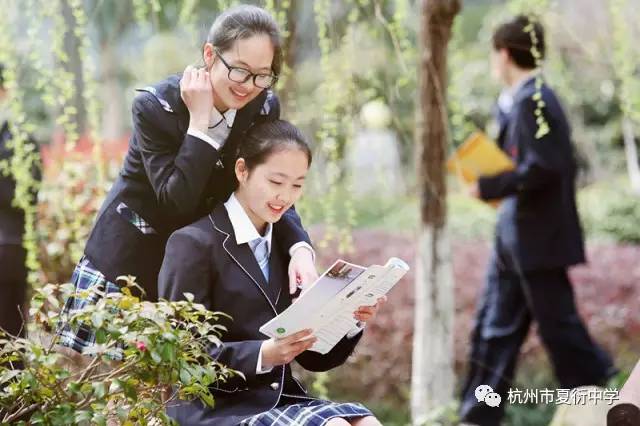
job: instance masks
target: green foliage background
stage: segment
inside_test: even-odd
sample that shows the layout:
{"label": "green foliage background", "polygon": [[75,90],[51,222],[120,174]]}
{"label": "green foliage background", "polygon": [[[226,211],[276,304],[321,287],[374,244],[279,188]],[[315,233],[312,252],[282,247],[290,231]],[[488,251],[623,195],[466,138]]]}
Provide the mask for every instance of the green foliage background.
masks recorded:
{"label": "green foliage background", "polygon": [[[65,278],[77,260],[102,197],[117,172],[118,158],[108,154],[129,123],[128,113],[135,88],[182,70],[188,63],[198,63],[200,45],[215,14],[238,1],[189,0],[117,1],[85,0],[0,0],[0,58],[7,67],[15,158],[0,166],[0,171],[14,175],[18,182],[16,205],[28,212],[25,236],[32,285]],[[416,79],[418,2],[414,0],[358,0],[351,2],[296,0],[249,1],[273,11],[286,35],[294,34],[298,44],[292,68],[286,71],[278,89],[286,95],[285,116],[312,136],[315,160],[307,194],[298,208],[308,223],[322,223],[326,232],[320,247],[335,238],[342,252],[352,247],[351,231],[354,227],[375,226],[412,231],[417,223],[417,191],[414,184],[414,120]],[[549,56],[544,66],[545,76],[560,95],[572,123],[580,168],[580,208],[585,229],[591,238],[639,243],[640,204],[622,171],[626,168],[621,123],[628,118],[637,131],[640,118],[640,48],[637,43],[639,10],[632,0],[592,0],[576,14],[579,1],[525,0],[498,1],[465,1],[463,11],[456,21],[449,59],[450,150],[456,148],[475,128],[496,134],[490,112],[499,90],[489,71],[490,36],[494,26],[515,12],[537,13],[548,31]],[[363,124],[360,109],[370,101],[382,101],[392,110],[391,130],[396,134],[407,190],[395,191],[381,187],[377,193],[355,196],[344,156]],[[457,193],[454,181],[450,183],[449,224],[454,234],[466,238],[491,238],[494,211]],[[38,207],[33,195],[39,185],[30,173],[38,158],[25,142],[33,135],[47,146],[57,133],[63,135],[65,149],[60,173],[44,182]],[[82,137],[91,141],[91,150],[80,157],[74,154]],[[297,31],[293,34],[290,19],[296,19]]]}

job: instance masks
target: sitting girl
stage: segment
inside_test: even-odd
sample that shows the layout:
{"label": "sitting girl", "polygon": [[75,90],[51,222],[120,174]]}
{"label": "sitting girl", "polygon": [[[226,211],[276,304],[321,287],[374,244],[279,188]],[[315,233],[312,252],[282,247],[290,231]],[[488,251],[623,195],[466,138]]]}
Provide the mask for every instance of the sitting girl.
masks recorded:
{"label": "sitting girl", "polygon": [[[232,320],[222,320],[228,331],[222,337],[222,346],[210,348],[212,358],[246,376],[237,375],[211,388],[215,401],[215,408],[208,407],[201,401],[182,401],[168,408],[168,414],[183,425],[319,425],[381,425],[370,411],[359,403],[336,403],[311,397],[293,376],[289,365],[294,359],[309,371],[326,371],[344,363],[362,336],[362,327],[352,330],[325,356],[308,350],[316,340],[311,330],[305,330],[283,339],[268,339],[258,331],[260,326],[280,313],[292,303],[288,285],[287,269],[289,258],[287,247],[280,246],[277,234],[280,228],[273,226],[300,196],[311,161],[311,152],[299,130],[288,122],[277,120],[256,125],[249,132],[244,143],[240,145],[235,166],[237,186],[226,202],[218,204],[210,214],[172,234],[168,242],[158,282],[159,296],[168,300],[182,300],[186,292],[194,294],[196,302],[213,311],[221,311],[231,316]],[[379,299],[375,306],[360,307],[353,316],[363,323],[373,318],[384,299]]]}

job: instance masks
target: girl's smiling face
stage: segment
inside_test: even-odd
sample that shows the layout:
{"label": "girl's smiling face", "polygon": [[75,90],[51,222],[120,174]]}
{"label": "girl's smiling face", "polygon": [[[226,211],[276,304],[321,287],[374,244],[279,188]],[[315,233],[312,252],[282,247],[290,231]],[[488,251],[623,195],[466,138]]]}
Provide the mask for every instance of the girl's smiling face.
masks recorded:
{"label": "girl's smiling face", "polygon": [[291,144],[269,155],[264,162],[249,170],[243,158],[236,160],[235,170],[239,185],[236,191],[236,196],[252,221],[257,230],[262,232],[267,223],[276,223],[282,216],[301,196],[306,176],[309,169],[309,158],[306,153]]}
{"label": "girl's smiling face", "polygon": [[[243,83],[234,82],[229,79],[229,69],[217,55],[213,44],[207,43],[204,48],[204,56],[205,62],[210,69],[210,80],[213,88],[214,104],[218,110],[223,111],[230,109],[240,109],[260,94],[263,89],[254,85],[252,78]],[[248,38],[235,41],[231,48],[224,51],[219,51],[219,54],[229,66],[243,68],[254,74],[272,74],[272,65],[274,57],[274,48],[271,40],[267,34],[259,34]]]}

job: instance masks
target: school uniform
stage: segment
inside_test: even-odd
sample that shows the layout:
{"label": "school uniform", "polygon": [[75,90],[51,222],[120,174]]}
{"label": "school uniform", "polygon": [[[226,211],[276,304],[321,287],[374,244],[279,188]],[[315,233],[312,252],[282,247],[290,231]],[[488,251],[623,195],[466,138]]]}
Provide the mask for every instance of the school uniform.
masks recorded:
{"label": "school uniform", "polygon": [[[0,326],[10,334],[17,335],[23,326],[20,310],[25,301],[27,284],[27,270],[25,264],[25,251],[22,245],[24,226],[24,212],[20,209],[13,206],[16,183],[12,176],[4,176],[0,171],[0,271],[0,290],[3,296],[0,302]],[[0,130],[0,159],[9,160],[13,152],[6,146],[11,137],[8,121],[3,121]]]}
{"label": "school uniform", "polygon": [[[0,327],[12,335],[24,335],[25,330],[21,308],[26,302],[27,282],[26,252],[23,246],[23,235],[25,228],[25,215],[23,210],[13,205],[16,187],[16,182],[12,175],[6,176],[0,171],[0,295]],[[7,145],[12,136],[9,128],[9,124],[0,110],[0,160],[9,161],[13,155],[13,150]],[[38,182],[41,178],[40,164],[35,164],[31,172],[33,178]],[[26,143],[37,149],[33,140],[27,140]],[[34,192],[34,201],[37,196]]]}
{"label": "school uniform", "polygon": [[[287,266],[290,258],[277,237],[281,227],[269,226],[264,236],[259,234],[233,194],[226,203],[218,205],[211,214],[175,232],[168,241],[165,258],[159,276],[159,296],[168,300],[183,300],[185,292],[193,293],[194,301],[213,311],[221,311],[231,316],[232,320],[220,319],[227,330],[222,337],[222,346],[209,348],[210,355],[219,362],[244,374],[246,380],[237,376],[211,387],[215,400],[215,408],[209,408],[200,401],[182,401],[166,409],[169,415],[183,425],[214,425],[219,426],[246,425],[322,425],[332,417],[358,417],[371,415],[370,411],[359,404],[350,403],[342,404],[319,400],[309,396],[304,388],[293,376],[289,364],[268,369],[263,368],[261,347],[268,337],[259,332],[260,326],[273,318],[292,303],[288,288]],[[363,332],[357,328],[344,338],[326,356],[308,350],[297,357],[296,361],[309,371],[326,371],[344,363],[353,351]]]}
{"label": "school uniform", "polygon": [[[67,302],[64,309],[65,315],[73,315],[89,303],[94,303],[105,293],[120,291],[115,279],[123,275],[133,275],[145,291],[145,300],[157,301],[157,278],[164,254],[166,242],[171,233],[207,214],[218,202],[226,200],[235,185],[234,165],[237,149],[250,127],[258,122],[274,120],[279,117],[279,101],[271,90],[265,90],[240,110],[230,110],[222,114],[213,109],[208,131],[204,132],[189,128],[189,112],[180,95],[180,75],[175,75],[155,85],[143,88],[133,102],[133,130],[122,170],[103,203],[84,250],[84,256],[77,265],[72,277],[77,292]],[[277,233],[282,246],[292,251],[302,245],[311,249],[310,240],[296,212],[292,208],[277,226],[283,229]],[[66,324],[59,332],[61,344],[81,352],[94,343],[95,337],[90,327],[71,328]]]}
{"label": "school uniform", "polygon": [[493,408],[475,398],[475,389],[481,385],[488,385],[506,401],[514,375],[518,355],[532,323],[536,322],[541,339],[549,356],[561,388],[573,388],[584,385],[601,385],[616,372],[610,356],[593,341],[578,313],[567,270],[569,266],[584,262],[584,244],[575,201],[575,180],[576,168],[571,141],[569,124],[555,93],[544,83],[540,89],[544,104],[543,115],[550,128],[549,133],[540,139],[534,137],[538,128],[535,112],[535,76],[531,75],[514,88],[502,94],[498,106],[498,120],[500,124],[499,145],[516,163],[515,170],[479,179],[480,198],[487,200],[502,199],[498,214],[494,248],[473,331],[469,371],[462,388],[461,420],[483,426],[499,425],[504,414],[505,404]]}

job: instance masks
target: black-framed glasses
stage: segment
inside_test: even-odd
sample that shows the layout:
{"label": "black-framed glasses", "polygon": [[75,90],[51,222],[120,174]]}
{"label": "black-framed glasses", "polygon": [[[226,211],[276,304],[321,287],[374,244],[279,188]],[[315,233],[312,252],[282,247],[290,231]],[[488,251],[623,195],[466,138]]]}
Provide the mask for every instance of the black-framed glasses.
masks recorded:
{"label": "black-framed glasses", "polygon": [[222,62],[228,70],[228,76],[229,80],[239,83],[244,83],[252,78],[255,86],[263,89],[267,89],[273,86],[277,82],[278,76],[272,73],[268,74],[261,73],[255,74],[245,68],[232,66],[228,64],[217,49],[214,49],[216,55]]}

